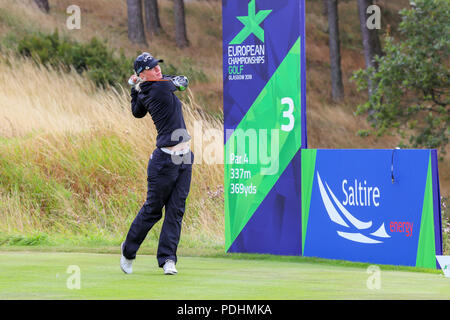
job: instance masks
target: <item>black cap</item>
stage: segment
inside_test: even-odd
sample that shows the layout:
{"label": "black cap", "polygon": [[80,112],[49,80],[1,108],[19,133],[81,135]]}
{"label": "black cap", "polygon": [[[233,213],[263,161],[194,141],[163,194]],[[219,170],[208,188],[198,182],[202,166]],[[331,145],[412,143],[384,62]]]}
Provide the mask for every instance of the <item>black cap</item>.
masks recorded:
{"label": "black cap", "polygon": [[154,58],[152,55],[146,52],[143,52],[142,54],[137,57],[134,63],[134,69],[136,73],[136,75],[139,75],[143,70],[147,69],[151,69],[155,67],[159,62],[163,62],[163,60]]}

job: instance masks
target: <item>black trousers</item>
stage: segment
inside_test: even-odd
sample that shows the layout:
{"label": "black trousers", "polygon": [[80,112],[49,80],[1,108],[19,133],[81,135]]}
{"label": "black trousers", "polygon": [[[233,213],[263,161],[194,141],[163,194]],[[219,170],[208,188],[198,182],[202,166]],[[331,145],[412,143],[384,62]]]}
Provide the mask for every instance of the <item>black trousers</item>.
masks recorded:
{"label": "black trousers", "polygon": [[135,259],[137,251],[152,227],[157,222],[162,218],[162,210],[165,206],[165,215],[160,235],[157,253],[158,267],[162,267],[166,260],[170,259],[177,262],[176,252],[180,237],[182,221],[185,210],[185,203],[189,192],[192,172],[192,164],[194,160],[194,156],[192,152],[176,156],[165,153],[157,147],[152,154],[149,161],[147,171],[147,198],[145,202],[132,223],[129,230],[123,248],[123,255],[128,259]]}

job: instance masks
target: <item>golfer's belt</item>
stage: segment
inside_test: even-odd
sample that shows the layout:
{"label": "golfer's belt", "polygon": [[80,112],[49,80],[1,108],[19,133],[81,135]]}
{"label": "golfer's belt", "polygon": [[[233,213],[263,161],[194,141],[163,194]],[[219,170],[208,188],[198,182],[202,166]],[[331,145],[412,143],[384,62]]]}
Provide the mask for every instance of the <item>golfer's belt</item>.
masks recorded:
{"label": "golfer's belt", "polygon": [[171,155],[183,155],[189,152],[190,152],[190,148],[189,147],[181,150],[175,151],[170,150],[166,148],[159,148],[164,152]]}

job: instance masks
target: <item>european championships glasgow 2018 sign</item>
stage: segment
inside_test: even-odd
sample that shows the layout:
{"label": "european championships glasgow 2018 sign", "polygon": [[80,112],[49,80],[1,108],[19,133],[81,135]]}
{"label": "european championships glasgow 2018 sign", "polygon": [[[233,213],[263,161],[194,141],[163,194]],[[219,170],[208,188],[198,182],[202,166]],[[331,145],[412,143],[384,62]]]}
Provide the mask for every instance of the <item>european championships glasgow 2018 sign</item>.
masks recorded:
{"label": "european championships glasgow 2018 sign", "polygon": [[305,114],[305,100],[304,1],[240,0],[223,0],[223,59],[225,151],[225,213],[226,249],[231,252],[266,252],[293,255],[301,254],[300,238],[296,229],[300,223],[300,147],[306,147]]}
{"label": "european championships glasgow 2018 sign", "polygon": [[223,75],[224,97],[224,131],[225,243],[227,252],[244,252],[310,256],[385,264],[416,266],[434,268],[439,267],[435,256],[442,254],[441,220],[437,154],[435,150],[325,150],[307,149],[306,122],[304,0],[223,0]]}

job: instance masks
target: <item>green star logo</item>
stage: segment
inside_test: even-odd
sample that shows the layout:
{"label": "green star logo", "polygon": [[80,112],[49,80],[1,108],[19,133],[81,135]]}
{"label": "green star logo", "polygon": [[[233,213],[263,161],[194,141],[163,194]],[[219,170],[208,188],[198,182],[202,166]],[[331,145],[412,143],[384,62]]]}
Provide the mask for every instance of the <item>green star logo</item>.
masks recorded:
{"label": "green star logo", "polygon": [[256,11],[255,4],[255,0],[251,0],[248,5],[248,16],[238,16],[237,19],[243,23],[244,27],[233,39],[229,44],[240,44],[247,39],[248,36],[253,33],[257,38],[264,42],[264,30],[259,26],[266,17],[270,14],[272,10],[260,10],[257,14]]}

